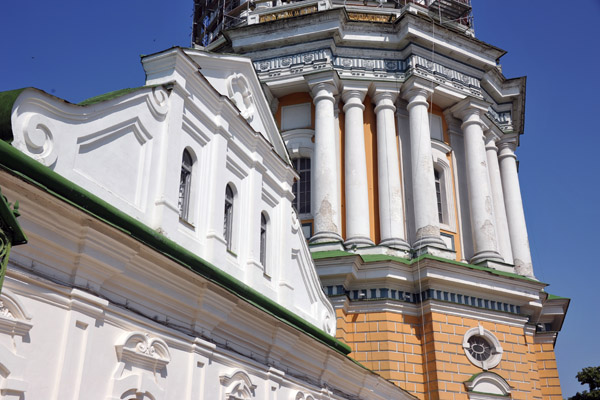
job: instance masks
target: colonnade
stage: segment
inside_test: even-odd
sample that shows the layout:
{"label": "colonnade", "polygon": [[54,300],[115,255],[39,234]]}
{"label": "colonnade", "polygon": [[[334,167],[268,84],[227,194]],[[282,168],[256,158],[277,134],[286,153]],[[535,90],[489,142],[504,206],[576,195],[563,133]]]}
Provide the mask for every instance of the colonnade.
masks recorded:
{"label": "colonnade", "polygon": [[[315,143],[313,157],[313,202],[314,232],[311,243],[342,242],[338,170],[339,165],[336,153],[336,133],[334,111],[337,99],[342,99],[345,116],[345,151],[344,155],[346,247],[372,246],[368,192],[367,169],[364,135],[364,100],[368,92],[374,103],[377,125],[377,160],[380,233],[380,245],[402,250],[445,249],[440,233],[428,111],[432,90],[429,83],[415,79],[403,85],[401,91],[394,85],[355,81],[338,81],[320,78],[309,82],[315,108]],[[449,109],[449,114],[461,121],[468,193],[468,213],[463,212],[462,218],[470,217],[474,252],[470,263],[501,262],[514,264],[519,274],[533,276],[515,157],[516,137],[505,137],[487,126],[484,117],[489,105],[479,99],[466,98]],[[415,233],[412,245],[407,242],[404,200],[398,151],[395,105],[400,96],[407,101],[409,127],[412,189]]]}

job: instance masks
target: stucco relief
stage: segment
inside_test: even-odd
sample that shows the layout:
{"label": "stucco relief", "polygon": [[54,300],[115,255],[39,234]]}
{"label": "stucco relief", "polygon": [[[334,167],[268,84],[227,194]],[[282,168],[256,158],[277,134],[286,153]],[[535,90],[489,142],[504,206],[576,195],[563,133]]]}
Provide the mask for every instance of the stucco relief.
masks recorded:
{"label": "stucco relief", "polygon": [[228,92],[228,96],[234,103],[240,111],[242,116],[248,121],[252,121],[253,118],[256,111],[254,100],[248,81],[242,74],[237,73],[230,76],[227,83]]}
{"label": "stucco relief", "polygon": [[118,363],[113,377],[112,388],[112,396],[108,399],[127,399],[133,396],[137,399],[152,400],[160,398],[164,395],[166,379],[168,375],[166,368],[171,359],[170,353],[166,341],[142,332],[130,332],[122,337],[115,347],[118,359]]}
{"label": "stucco relief", "polygon": [[253,384],[249,376],[245,371],[238,370],[229,375],[224,375],[220,376],[220,382],[225,387],[223,400],[247,400],[253,398],[255,395],[255,390],[257,386]]}

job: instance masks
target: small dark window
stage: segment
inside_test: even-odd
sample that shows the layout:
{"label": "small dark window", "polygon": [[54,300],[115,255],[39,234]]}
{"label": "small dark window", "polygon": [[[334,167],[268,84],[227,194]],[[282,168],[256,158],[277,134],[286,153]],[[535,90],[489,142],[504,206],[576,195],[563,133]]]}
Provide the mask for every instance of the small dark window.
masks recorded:
{"label": "small dark window", "polygon": [[260,238],[260,261],[264,268],[265,265],[266,267],[266,261],[267,239],[267,218],[266,218],[264,213],[261,214]]}
{"label": "small dark window", "polygon": [[294,205],[299,214],[307,214],[311,213],[311,158],[299,158],[293,160],[293,164],[300,177],[299,181],[294,183],[292,190],[295,197],[293,206]]}
{"label": "small dark window", "polygon": [[180,218],[184,220],[188,220],[189,214],[189,207],[191,187],[192,168],[193,162],[192,158],[188,150],[184,150],[182,159],[180,180],[179,193],[178,205]]}
{"label": "small dark window", "polygon": [[485,361],[491,357],[492,353],[492,346],[484,337],[480,336],[471,336],[468,340],[469,348],[467,349],[473,358],[478,361]]}
{"label": "small dark window", "polygon": [[223,235],[227,245],[227,249],[231,251],[232,245],[232,230],[233,216],[234,198],[233,191],[229,185],[227,185],[226,190],[225,198],[224,217],[224,231]]}
{"label": "small dark window", "polygon": [[438,171],[434,169],[435,183],[436,196],[437,202],[438,218],[440,223],[444,223],[443,212],[442,197],[441,188],[441,184],[440,175]]}

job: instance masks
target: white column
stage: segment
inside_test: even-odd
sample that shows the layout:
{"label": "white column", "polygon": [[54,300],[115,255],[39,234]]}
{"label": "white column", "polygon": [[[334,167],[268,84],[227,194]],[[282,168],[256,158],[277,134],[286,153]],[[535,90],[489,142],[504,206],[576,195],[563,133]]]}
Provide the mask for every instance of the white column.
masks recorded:
{"label": "white column", "polygon": [[512,140],[504,140],[499,143],[499,156],[502,184],[509,229],[515,268],[518,274],[530,277],[534,277],[524,212],[523,207],[515,155],[514,152],[516,148],[516,138],[511,138]]}
{"label": "white column", "polygon": [[368,85],[357,85],[344,83],[344,90],[342,94],[342,99],[345,103],[343,109],[345,116],[345,178],[346,246],[368,246],[373,244],[370,238],[370,231],[367,171],[364,135],[364,127],[363,112],[365,108],[363,103]]}
{"label": "white column", "polygon": [[428,111],[429,106],[427,99],[430,93],[429,89],[413,83],[403,95],[408,102],[407,108],[409,115],[412,181],[413,189],[413,198],[415,218],[416,239],[412,246],[416,249],[431,246],[444,248],[446,247],[440,236],[439,222],[435,186]]}
{"label": "white column", "polygon": [[485,126],[481,117],[488,107],[486,103],[471,99],[467,99],[451,108],[453,113],[463,121],[461,127],[463,131],[467,172],[467,183],[469,195],[469,203],[472,235],[474,240],[474,254],[470,262],[476,264],[486,261],[503,261],[498,251],[496,227],[493,205],[493,199],[491,191],[483,132]]}
{"label": "white column", "polygon": [[408,251],[410,247],[406,241],[402,188],[400,177],[399,157],[396,141],[395,107],[394,103],[398,94],[398,90],[383,90],[375,89],[372,96],[376,105],[375,110],[377,121],[378,192],[379,196],[379,214],[381,245]]}
{"label": "white column", "polygon": [[510,238],[504,202],[504,197],[498,159],[498,150],[496,143],[498,136],[490,130],[486,133],[486,151],[489,176],[491,187],[497,231],[499,252],[506,263],[513,264],[513,259]]}
{"label": "white column", "polygon": [[314,203],[311,208],[314,216],[314,235],[310,238],[311,243],[342,241],[338,219],[339,209],[337,159],[336,155],[334,106],[337,89],[332,80],[322,80],[314,83],[311,87],[315,109],[315,147],[313,155],[313,165],[314,191],[313,195]]}

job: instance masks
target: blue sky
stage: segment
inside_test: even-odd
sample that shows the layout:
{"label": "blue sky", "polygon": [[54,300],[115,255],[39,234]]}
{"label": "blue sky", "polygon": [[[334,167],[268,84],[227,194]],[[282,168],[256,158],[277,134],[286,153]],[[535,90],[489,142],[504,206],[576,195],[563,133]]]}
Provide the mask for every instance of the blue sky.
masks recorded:
{"label": "blue sky", "polygon": [[[571,298],[572,302],[556,348],[563,395],[567,397],[584,388],[575,379],[576,372],[585,366],[600,365],[600,319],[598,290],[600,286],[600,258],[594,251],[600,244],[600,184],[599,163],[595,160],[600,149],[600,131],[598,122],[600,86],[600,0],[582,0],[575,2],[504,0],[473,0],[474,21],[477,38],[509,51],[501,60],[505,77],[527,76],[527,96],[525,130],[517,154],[520,161],[520,176],[536,277],[549,285],[549,293]],[[0,91],[32,85],[74,103],[112,90],[143,85],[145,79],[139,56],[160,51],[174,45],[190,46],[193,1],[125,0],[106,0],[101,2],[66,0],[56,2],[22,0],[3,3],[0,15]]]}

